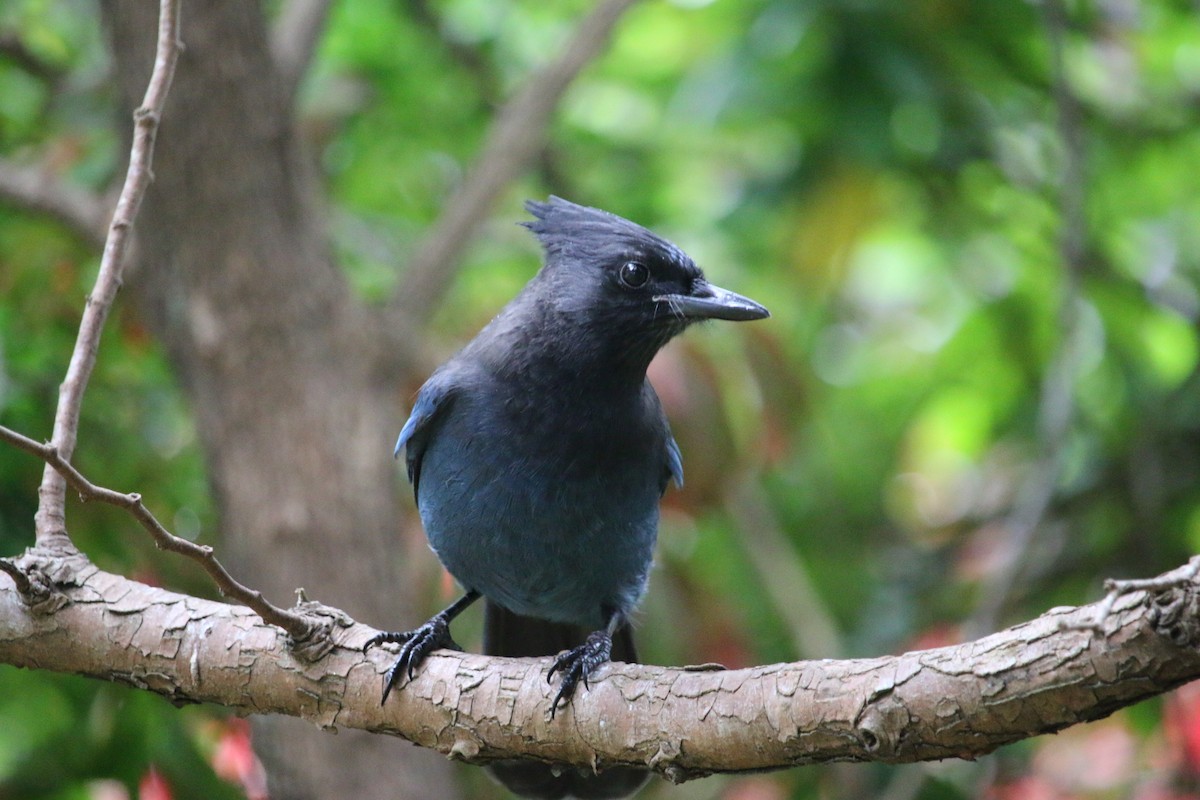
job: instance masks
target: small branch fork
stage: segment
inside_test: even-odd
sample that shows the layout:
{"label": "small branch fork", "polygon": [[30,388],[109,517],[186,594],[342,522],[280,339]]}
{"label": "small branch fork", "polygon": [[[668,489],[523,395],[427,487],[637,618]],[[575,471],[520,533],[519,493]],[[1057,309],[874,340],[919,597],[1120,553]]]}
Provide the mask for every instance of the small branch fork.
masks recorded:
{"label": "small branch fork", "polygon": [[[180,0],[161,0],[159,25],[155,63],[142,105],[134,114],[135,127],[128,170],[109,229],[96,282],[88,298],[66,377],[61,385],[51,441],[57,458],[65,465],[72,457],[76,443],[82,398],[95,364],[100,335],[115,296],[121,284],[121,275],[130,239],[129,235],[145,192],[152,178],[152,158],[157,131],[182,44],[179,39]],[[66,483],[63,476],[48,459],[39,491],[39,506],[34,520],[38,543],[66,536],[65,517]]]}
{"label": "small branch fork", "polygon": [[[1,439],[41,459],[63,477],[66,483],[76,490],[82,502],[97,501],[123,508],[130,512],[152,537],[159,549],[180,554],[197,562],[213,580],[223,595],[243,604],[259,615],[264,621],[282,628],[297,641],[306,641],[314,632],[314,624],[303,615],[278,608],[265,599],[261,592],[248,588],[232,577],[215,556],[211,547],[194,543],[171,534],[144,505],[140,493],[125,494],[93,484],[64,459],[53,444],[42,444],[0,425]],[[29,593],[30,581],[16,565],[0,558],[0,570],[10,575],[23,596]]]}
{"label": "small branch fork", "polygon": [[1193,556],[1188,563],[1161,575],[1146,579],[1106,580],[1104,586],[1107,593],[1103,601],[1097,605],[1095,614],[1090,622],[1077,625],[1077,629],[1091,630],[1102,634],[1106,623],[1109,618],[1118,599],[1127,594],[1138,591],[1149,592],[1158,592],[1182,586],[1192,581],[1200,572],[1200,556]]}

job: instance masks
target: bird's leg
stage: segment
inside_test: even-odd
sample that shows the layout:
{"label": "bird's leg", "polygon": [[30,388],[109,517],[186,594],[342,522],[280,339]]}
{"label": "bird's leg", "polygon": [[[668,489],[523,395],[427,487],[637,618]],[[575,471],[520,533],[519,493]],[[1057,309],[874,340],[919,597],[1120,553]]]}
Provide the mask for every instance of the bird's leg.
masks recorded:
{"label": "bird's leg", "polygon": [[571,699],[580,681],[588,688],[588,677],[599,666],[610,660],[613,645],[612,636],[626,620],[625,614],[605,608],[610,617],[605,629],[592,632],[583,644],[559,656],[551,667],[547,675],[547,682],[551,681],[555,673],[561,671],[563,675],[560,688],[551,706],[550,717],[553,719],[560,705],[565,706]]}
{"label": "bird's leg", "polygon": [[409,680],[413,678],[416,667],[434,650],[442,648],[457,650],[463,649],[451,638],[449,623],[481,596],[478,591],[469,590],[464,596],[414,630],[402,632],[380,632],[363,645],[364,653],[372,647],[387,642],[401,644],[398,658],[384,676],[384,687],[381,705],[385,702],[392,689],[399,684],[406,672]]}

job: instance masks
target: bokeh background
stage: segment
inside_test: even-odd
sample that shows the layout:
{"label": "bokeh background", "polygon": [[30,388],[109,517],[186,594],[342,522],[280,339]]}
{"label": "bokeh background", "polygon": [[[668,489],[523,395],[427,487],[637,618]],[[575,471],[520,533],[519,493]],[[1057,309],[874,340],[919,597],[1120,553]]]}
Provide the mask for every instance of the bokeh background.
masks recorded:
{"label": "bokeh background", "polygon": [[[1180,564],[1200,546],[1200,14],[1184,0],[675,0],[646,0],[627,11],[609,47],[568,89],[536,162],[505,190],[471,241],[422,342],[429,365],[460,347],[536,270],[538,250],[519,222],[523,198],[556,194],[623,214],[675,240],[718,282],[769,306],[769,322],[697,328],[666,349],[651,369],[685,457],[686,489],[667,493],[655,573],[638,625],[643,657],[654,664],[718,661],[732,667],[805,658],[871,656],[963,641],[1058,606],[1097,600],[1104,577],[1148,577]],[[382,304],[468,169],[497,108],[561,47],[590,3],[523,0],[342,0],[333,4],[295,111],[327,202],[328,235],[337,261],[364,302]],[[175,709],[159,698],[97,682],[0,666],[0,798],[263,797],[250,727],[211,708]],[[905,766],[838,765],[648,789],[646,797],[782,800],[786,798],[1200,799],[1200,691],[1187,687],[1096,723],[1011,746],[977,762]],[[124,173],[127,134],[97,6],[83,0],[7,0],[0,7],[0,161],[39,165],[60,181],[101,193]],[[165,354],[134,306],[118,301],[85,402],[77,464],[99,484],[141,493],[174,532],[221,547],[223,535],[191,409]],[[57,390],[99,257],[93,243],[12,196],[0,199],[0,422],[34,437],[48,437]],[[69,518],[77,544],[103,568],[193,594],[215,593],[190,565],[163,554],[119,511],[70,505]],[[0,554],[14,555],[30,544],[40,465],[17,451],[0,452]],[[398,559],[421,591],[421,618],[457,592],[427,551],[409,501],[390,553],[345,549],[348,558]],[[499,792],[475,769],[454,771],[461,797],[489,797]],[[391,446],[422,376],[414,374],[393,397]],[[464,617],[458,640],[477,647],[479,619]]]}

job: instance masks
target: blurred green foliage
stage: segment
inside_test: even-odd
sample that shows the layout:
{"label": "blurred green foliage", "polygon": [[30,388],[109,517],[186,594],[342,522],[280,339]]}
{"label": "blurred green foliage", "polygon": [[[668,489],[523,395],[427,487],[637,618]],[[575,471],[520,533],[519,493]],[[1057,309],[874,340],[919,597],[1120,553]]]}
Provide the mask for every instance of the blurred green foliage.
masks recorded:
{"label": "blurred green foliage", "polygon": [[[957,641],[969,631],[1096,599],[1103,577],[1156,575],[1200,548],[1200,191],[1200,17],[1183,0],[913,0],[679,0],[634,6],[607,52],[569,90],[537,167],[511,188],[467,256],[460,278],[433,322],[435,347],[447,353],[470,336],[536,269],[536,247],[519,227],[520,199],[555,193],[631,217],[677,240],[718,282],[766,302],[775,316],[768,323],[698,330],[666,350],[652,371],[683,447],[688,487],[667,497],[659,561],[640,626],[650,662],[721,661],[731,666],[804,657],[871,655]],[[518,0],[356,1],[337,3],[303,92],[299,119],[326,174],[334,249],[365,300],[380,301],[469,166],[495,108],[559,48],[589,3]],[[703,797],[1198,797],[1200,696],[1183,692],[1052,739],[1022,743],[976,765],[808,768],[762,779],[713,779],[659,793]],[[206,712],[181,713],[156,698],[80,680],[0,668],[0,797],[95,797],[98,779],[117,779],[132,793],[153,762],[179,797],[237,795],[204,766],[212,747]],[[44,166],[59,178],[101,191],[123,164],[108,63],[93,4],[79,0],[9,0],[1,9],[0,85],[0,157]],[[78,463],[98,483],[141,493],[173,530],[213,540],[215,519],[189,417],[163,356],[128,306],[116,309],[84,407]],[[11,204],[0,205],[0,422],[35,437],[48,437],[55,397],[98,257],[61,228]],[[177,560],[161,557],[129,519],[108,509],[69,507],[75,539],[100,566],[202,595],[213,591]],[[13,555],[30,543],[40,466],[28,456],[0,451],[0,552]],[[811,652],[803,620],[821,620],[837,652]],[[1072,762],[1115,765],[1105,773],[1062,767]]]}

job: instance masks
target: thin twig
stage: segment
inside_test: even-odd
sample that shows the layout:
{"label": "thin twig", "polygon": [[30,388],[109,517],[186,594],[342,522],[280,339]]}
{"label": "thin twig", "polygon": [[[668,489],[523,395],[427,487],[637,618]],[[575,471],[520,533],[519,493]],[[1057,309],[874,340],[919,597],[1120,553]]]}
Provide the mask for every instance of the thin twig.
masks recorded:
{"label": "thin twig", "polygon": [[325,26],[331,0],[289,0],[281,9],[270,35],[271,52],[282,81],[283,95],[292,101],[316,50],[317,43]]}
{"label": "thin twig", "polygon": [[139,493],[122,493],[93,484],[64,459],[53,444],[42,444],[0,425],[1,439],[41,459],[63,477],[66,483],[78,492],[81,501],[86,502],[93,500],[126,509],[150,534],[159,549],[180,554],[197,562],[213,580],[222,594],[249,607],[265,621],[284,629],[297,641],[304,641],[313,633],[313,626],[304,616],[278,608],[265,599],[261,592],[248,588],[234,579],[216,558],[211,547],[193,543],[170,533],[144,505]]}
{"label": "thin twig", "polygon": [[0,158],[0,199],[17,208],[45,214],[63,224],[73,233],[89,245],[99,249],[104,245],[104,230],[108,208],[102,197],[86,190],[66,183],[43,168],[16,164]]}
{"label": "thin twig", "polygon": [[529,77],[521,91],[501,108],[489,130],[479,157],[432,229],[418,245],[387,311],[394,319],[385,329],[395,332],[418,331],[433,314],[456,274],[460,254],[498,195],[541,153],[551,116],[574,78],[602,51],[621,16],[637,0],[601,0],[581,23],[559,57]]}
{"label": "thin twig", "polygon": [[[142,105],[134,113],[135,126],[129,166],[108,233],[95,286],[88,298],[67,373],[60,390],[52,437],[53,447],[64,463],[70,460],[76,444],[82,398],[95,363],[101,332],[121,281],[121,276],[132,227],[142,199],[152,178],[153,148],[161,116],[181,45],[179,38],[179,15],[181,0],[161,0],[155,63]],[[62,475],[48,463],[39,490],[39,506],[34,520],[38,542],[65,535],[65,482]]]}

